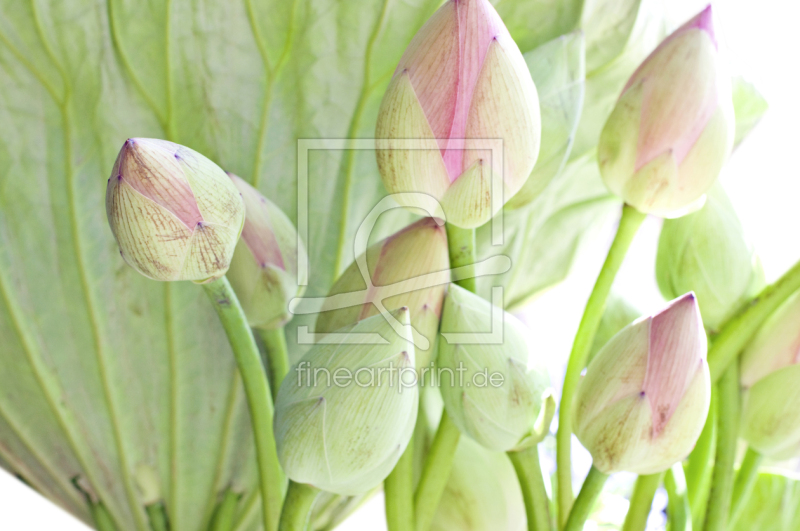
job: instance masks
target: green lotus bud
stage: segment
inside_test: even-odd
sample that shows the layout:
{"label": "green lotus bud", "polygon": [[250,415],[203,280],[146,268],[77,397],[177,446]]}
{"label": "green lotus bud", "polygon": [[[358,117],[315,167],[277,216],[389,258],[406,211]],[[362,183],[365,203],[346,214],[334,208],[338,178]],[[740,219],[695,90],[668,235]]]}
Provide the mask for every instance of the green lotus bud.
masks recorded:
{"label": "green lotus bud", "polygon": [[239,192],[225,173],[214,163],[199,153],[181,145],[157,139],[131,138],[125,142],[116,160],[106,191],[106,207],[109,224],[118,243],[123,259],[141,274],[155,280],[168,281],[186,280],[205,282],[221,277],[226,273],[244,222],[245,207]]}
{"label": "green lotus bud", "polygon": [[[392,470],[410,441],[416,420],[418,407],[418,391],[414,366],[414,348],[411,342],[397,335],[382,315],[377,315],[338,331],[347,336],[336,344],[318,344],[311,348],[283,381],[276,400],[274,424],[278,455],[284,471],[293,481],[312,485],[323,490],[345,495],[362,494],[379,485]],[[408,308],[402,308],[392,313],[393,317],[406,326],[410,321]],[[365,343],[362,334],[376,334],[384,338],[384,344]]]}
{"label": "green lotus bud", "polygon": [[241,178],[229,173],[230,177],[242,196],[246,209],[246,216],[241,238],[237,244],[227,277],[237,295],[251,327],[269,329],[280,327],[290,320],[291,315],[288,309],[288,301],[303,294],[305,282],[298,282],[298,257],[306,252],[292,223],[282,211]]}
{"label": "green lotus bud", "polygon": [[696,294],[705,326],[713,330],[717,329],[745,302],[760,291],[764,285],[763,271],[753,248],[745,238],[743,229],[734,209],[720,184],[716,183],[709,192],[703,209],[681,218],[664,221],[659,241],[656,265],[656,275],[661,293],[666,299],[672,299],[683,293],[693,290]]}
{"label": "green lotus bud", "polygon": [[[491,195],[493,176],[502,184],[503,200],[512,197],[527,180],[536,161],[540,147],[541,121],[537,92],[522,54],[489,0],[450,0],[443,5],[415,35],[402,57],[381,103],[376,129],[378,166],[385,186],[390,193],[407,192],[424,192],[440,201],[449,223],[466,228],[481,226],[502,206],[503,201],[493,202]],[[397,201],[406,206],[415,206],[399,196]],[[502,144],[486,142],[502,138]],[[409,138],[417,143],[408,146]]]}
{"label": "green lotus bud", "polygon": [[800,477],[797,473],[783,470],[770,470],[759,472],[751,493],[735,524],[731,527],[731,531],[797,531],[800,527]]}
{"label": "green lotus bud", "polygon": [[510,461],[505,454],[489,451],[467,437],[462,437],[458,445],[453,466],[431,527],[431,531],[521,531],[525,529],[526,515],[518,480]]}
{"label": "green lotus bud", "polygon": [[[354,294],[355,304],[342,308],[338,300],[329,298],[318,317],[315,328],[317,333],[328,333],[380,312],[374,303],[382,304],[389,311],[405,306],[410,310],[415,346],[417,367],[426,367],[432,362],[446,284],[449,280],[449,260],[446,231],[441,222],[431,218],[423,218],[366,250],[366,271],[362,274],[357,260],[348,267],[332,287],[329,296],[348,293]],[[435,286],[419,289],[425,280],[422,276],[437,273],[441,277]],[[398,284],[407,280],[398,291]],[[373,286],[366,285],[369,280]]]}
{"label": "green lotus bud", "polygon": [[689,293],[671,303],[659,313],[635,321],[612,338],[590,363],[578,388],[575,404],[575,434],[592,455],[595,468],[607,474],[622,470],[647,475],[664,471],[690,453],[704,426],[710,403],[711,381],[706,359],[707,347],[706,336],[694,294]]}
{"label": "green lotus bud", "polygon": [[740,380],[744,389],[743,404],[742,437],[758,452],[776,458],[786,458],[800,456],[800,291],[791,297],[771,315],[746,348],[740,359]]}
{"label": "green lotus bud", "polygon": [[601,133],[598,146],[598,159],[602,177],[609,189],[640,211],[668,217],[684,213],[698,203],[717,177],[733,146],[735,125],[730,76],[723,70],[713,29],[710,5],[705,10],[682,26],[661,43],[634,73],[625,86]]}
{"label": "green lotus bud", "polygon": [[522,323],[512,316],[471,292],[452,283],[445,300],[437,365],[437,378],[447,412],[461,431],[488,449],[499,451],[520,450],[538,444],[547,433],[556,408],[547,371],[533,353],[527,339],[529,334]]}

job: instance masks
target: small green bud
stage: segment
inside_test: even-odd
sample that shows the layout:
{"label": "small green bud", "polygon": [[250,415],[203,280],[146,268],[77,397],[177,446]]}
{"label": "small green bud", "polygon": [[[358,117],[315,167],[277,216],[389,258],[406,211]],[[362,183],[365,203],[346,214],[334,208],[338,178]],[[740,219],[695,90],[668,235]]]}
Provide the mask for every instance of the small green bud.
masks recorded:
{"label": "small green bud", "polygon": [[523,324],[514,317],[474,294],[452,283],[445,299],[436,375],[447,411],[460,430],[488,449],[499,451],[520,450],[538,444],[547,433],[556,408],[547,371],[535,357],[527,340],[528,333]]}
{"label": "small green bud", "polygon": [[246,216],[241,238],[236,247],[227,276],[244,310],[250,325],[255,328],[270,329],[282,326],[292,318],[288,308],[288,301],[303,294],[305,282],[300,283],[298,277],[298,257],[307,253],[288,217],[274,204],[238,176],[228,173],[242,197],[246,208]]}
{"label": "small green bud", "polygon": [[[449,280],[449,260],[446,231],[441,222],[431,218],[425,218],[412,224],[384,240],[373,245],[366,251],[367,279],[363,277],[356,260],[342,274],[330,290],[329,297],[340,294],[359,292],[358,304],[342,308],[331,309],[335,302],[329,298],[317,319],[315,329],[316,333],[328,333],[379,313],[374,303],[382,304],[389,311],[402,307],[409,308],[413,328],[417,367],[426,367],[432,362],[446,284]],[[420,289],[421,277],[434,273],[440,273],[440,282],[434,286]],[[408,281],[407,285],[397,294],[391,295],[399,283]],[[368,279],[372,281],[373,287],[366,286]]]}
{"label": "small green bud", "polygon": [[239,192],[225,173],[214,163],[199,153],[181,145],[157,139],[132,138],[125,142],[116,160],[106,191],[106,207],[109,224],[118,243],[122,257],[129,265],[148,278],[164,281],[189,280],[202,283],[222,277],[227,271],[244,223],[245,208]]}
{"label": "small green bud", "polygon": [[671,303],[658,314],[635,321],[612,338],[590,363],[578,388],[575,403],[575,434],[592,455],[595,467],[606,474],[621,471],[649,474],[663,471],[682,459],[692,450],[704,426],[710,403],[711,382],[706,356],[707,343],[697,303],[693,294],[689,293]]}
{"label": "small green bud", "polygon": [[740,379],[744,390],[743,406],[742,437],[758,452],[776,458],[788,458],[800,455],[800,291],[791,297],[771,315],[744,351],[740,359]]}
{"label": "small green bud", "polygon": [[458,445],[453,466],[431,527],[431,531],[520,531],[525,528],[526,517],[524,505],[516,475],[509,459],[505,454],[489,451],[469,438],[462,437]]}
{"label": "small green bud", "polygon": [[[414,366],[414,348],[412,343],[396,334],[383,315],[376,315],[337,332],[348,336],[336,344],[318,344],[311,348],[283,381],[276,400],[274,424],[278,455],[283,469],[292,480],[342,495],[362,494],[379,485],[389,474],[405,450],[412,436],[417,416],[419,395]],[[410,323],[408,308],[402,308],[391,313],[403,326]],[[365,343],[362,334],[377,334],[386,340],[383,344]]]}
{"label": "small green bud", "polygon": [[718,329],[742,304],[760,291],[764,285],[763,271],[753,248],[746,239],[740,222],[732,205],[720,184],[716,183],[708,193],[706,203],[702,209],[681,218],[665,220],[660,236],[656,265],[656,275],[661,294],[670,300],[687,291],[696,292],[705,327],[714,330]]}

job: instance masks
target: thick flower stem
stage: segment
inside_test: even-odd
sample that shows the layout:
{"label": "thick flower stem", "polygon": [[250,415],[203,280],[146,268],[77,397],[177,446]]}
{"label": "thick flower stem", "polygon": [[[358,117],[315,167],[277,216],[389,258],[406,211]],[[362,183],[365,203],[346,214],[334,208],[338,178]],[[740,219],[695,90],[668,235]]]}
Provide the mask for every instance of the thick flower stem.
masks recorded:
{"label": "thick flower stem", "polygon": [[284,378],[289,371],[290,367],[284,327],[268,330],[260,330],[260,334],[265,346],[270,379],[270,388],[272,392],[273,401],[277,397],[277,393]]}
{"label": "thick flower stem", "polygon": [[[446,229],[451,269],[464,267],[471,268],[474,273],[475,255],[475,229],[463,229],[449,223],[446,223]],[[476,280],[473,274],[455,283],[475,294],[476,289]]]}
{"label": "thick flower stem", "polygon": [[393,470],[384,482],[385,503],[386,517],[388,531],[414,531],[415,522],[414,517],[414,490],[413,479],[414,447],[413,440],[408,446]]}
{"label": "thick flower stem", "polygon": [[693,529],[702,529],[706,511],[717,441],[717,425],[718,421],[717,408],[718,394],[715,388],[712,393],[709,411],[706,422],[694,449],[690,455],[685,470],[688,500],[691,510]]}
{"label": "thick flower stem", "polygon": [[740,393],[738,369],[738,364],[731,364],[717,385],[719,397],[718,422],[718,441],[711,488],[704,527],[705,531],[723,531],[727,529],[728,516],[730,511],[734,474],[734,464],[739,427],[740,405]]}
{"label": "thick flower stem", "polygon": [[746,344],[766,320],[786,299],[800,289],[800,262],[798,262],[778,280],[761,291],[749,304],[744,307],[733,317],[727,321],[718,334],[713,339],[708,354],[708,359],[712,382],[716,382],[742,350]]}
{"label": "thick flower stem", "polygon": [[460,435],[460,431],[444,410],[441,420],[427,456],[414,497],[414,503],[416,526],[416,531],[429,531],[437,508],[451,471]]}
{"label": "thick flower stem", "polygon": [[633,493],[630,500],[630,506],[621,531],[644,531],[647,525],[647,521],[655,494],[662,480],[664,473],[658,473],[647,475],[640,475],[635,484]]}
{"label": "thick flower stem", "polygon": [[170,531],[170,527],[169,520],[166,513],[166,508],[163,502],[159,502],[157,503],[151,504],[145,507],[150,527],[152,531]]}
{"label": "thick flower stem", "polygon": [[665,473],[664,480],[664,484],[668,497],[668,505],[667,509],[668,521],[668,528],[671,531],[685,531],[693,529],[692,524],[692,518],[685,475],[682,463],[676,463],[672,468]]}
{"label": "thick flower stem", "polygon": [[309,485],[297,483],[290,481],[280,518],[279,531],[307,531],[311,513],[314,503],[320,491]]}
{"label": "thick flower stem", "polygon": [[111,515],[103,503],[96,503],[94,504],[90,503],[90,512],[93,518],[97,531],[117,531],[117,528]]}
{"label": "thick flower stem", "polygon": [[762,455],[749,447],[737,473],[733,489],[729,525],[730,529],[734,527],[744,508],[747,504],[756,480],[759,466],[762,460]]}
{"label": "thick flower stem", "polygon": [[553,528],[550,515],[550,504],[547,495],[539,458],[538,445],[518,452],[507,452],[516,472],[522,492],[526,510],[528,531],[549,531]]}
{"label": "thick flower stem", "polygon": [[562,394],[559,415],[559,426],[557,436],[557,502],[559,525],[564,525],[570,512],[573,498],[571,469],[572,404],[581,373],[586,364],[586,360],[600,322],[612,284],[636,233],[646,216],[630,206],[624,205],[622,211],[622,215],[616,235],[589,298],[574,341],[567,368]]}
{"label": "thick flower stem", "polygon": [[241,496],[229,488],[225,493],[222,499],[216,509],[213,518],[209,527],[209,531],[230,531],[233,529],[236,513],[237,506]]}
{"label": "thick flower stem", "polygon": [[585,523],[595,502],[599,496],[608,477],[608,476],[592,466],[574,503],[564,529],[566,531],[583,531]]}
{"label": "thick flower stem", "polygon": [[206,292],[219,317],[228,338],[241,376],[250,414],[254,435],[261,490],[264,531],[276,531],[282,502],[284,486],[284,477],[278,461],[272,423],[274,410],[268,382],[257,346],[246,318],[237,298],[225,276],[203,285]]}

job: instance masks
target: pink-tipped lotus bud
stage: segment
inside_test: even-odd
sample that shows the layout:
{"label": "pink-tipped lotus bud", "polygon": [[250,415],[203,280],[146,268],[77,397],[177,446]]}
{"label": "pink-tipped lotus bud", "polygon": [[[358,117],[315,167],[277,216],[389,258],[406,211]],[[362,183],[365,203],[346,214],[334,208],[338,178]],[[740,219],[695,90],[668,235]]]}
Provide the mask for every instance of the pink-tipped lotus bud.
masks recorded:
{"label": "pink-tipped lotus bud", "polygon": [[[318,317],[315,328],[316,333],[329,333],[343,327],[379,313],[376,303],[381,304],[388,312],[405,306],[409,309],[416,350],[417,367],[424,367],[429,365],[433,357],[446,284],[449,280],[449,260],[446,231],[440,220],[425,218],[412,224],[384,240],[369,247],[366,252],[366,271],[362,273],[357,260],[347,268],[332,287],[329,296]],[[354,305],[344,306],[331,296],[349,293],[354,294]]]}
{"label": "pink-tipped lotus bud", "polygon": [[678,29],[659,45],[630,78],[603,129],[598,143],[598,159],[603,179],[610,190],[640,211],[673,218],[700,203],[705,192],[711,187],[732,149],[735,133],[735,124],[730,77],[722,66],[712,23],[712,13],[710,6]]}
{"label": "pink-tipped lotus bud", "polygon": [[246,218],[240,241],[237,246],[227,275],[252,328],[270,329],[282,326],[291,318],[288,306],[289,301],[303,293],[305,283],[298,280],[298,258],[306,252],[291,221],[278,207],[263,196],[258,191],[236,175],[228,174],[242,195],[246,209]]}
{"label": "pink-tipped lotus bud", "polygon": [[133,138],[125,142],[117,158],[107,187],[106,206],[108,221],[125,261],[140,273],[154,280],[168,281],[187,280],[203,282],[222,277],[227,270],[244,223],[245,208],[240,194],[224,171],[198,152],[171,142],[155,139]]}
{"label": "pink-tipped lotus bud", "polygon": [[758,452],[779,459],[800,456],[800,291],[790,298],[771,315],[742,354],[740,362],[740,380],[744,389],[743,406],[742,436]]}
{"label": "pink-tipped lotus bud", "polygon": [[[520,189],[530,174],[538,156],[541,124],[537,92],[523,57],[494,8],[488,0],[449,0],[429,19],[412,40],[401,59],[382,101],[376,129],[378,165],[385,185],[389,193],[418,192],[429,194],[441,202],[448,222],[464,228],[477,227],[488,221],[493,214],[492,190],[502,189],[503,200],[495,203],[500,206]],[[397,198],[405,207],[414,205]],[[493,179],[502,186],[492,188]],[[502,149],[495,142],[502,139]],[[417,144],[410,147],[409,138]]]}
{"label": "pink-tipped lotus bud", "polygon": [[519,320],[468,290],[452,284],[448,289],[442,321],[436,375],[447,412],[460,430],[488,449],[501,452],[524,449],[537,444],[547,435],[555,409],[555,403],[547,371],[528,340],[530,334]]}
{"label": "pink-tipped lotus bud", "polygon": [[690,293],[673,301],[660,313],[634,321],[610,340],[591,362],[579,386],[574,410],[576,435],[592,455],[596,468],[605,473],[627,471],[639,474],[650,474],[663,471],[682,459],[692,450],[704,426],[710,403],[711,381],[706,359],[707,347],[706,336],[694,294]]}

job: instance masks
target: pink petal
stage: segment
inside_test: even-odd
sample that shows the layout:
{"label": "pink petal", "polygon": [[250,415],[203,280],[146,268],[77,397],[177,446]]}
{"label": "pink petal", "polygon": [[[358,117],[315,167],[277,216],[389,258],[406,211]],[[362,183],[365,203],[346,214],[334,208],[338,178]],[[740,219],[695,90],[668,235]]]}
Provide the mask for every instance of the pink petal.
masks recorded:
{"label": "pink petal", "polygon": [[696,373],[706,361],[707,341],[695,294],[689,293],[671,302],[666,309],[652,317],[650,328],[650,340],[647,369],[642,392],[649,400],[653,416],[653,437],[658,436],[673,414]]}
{"label": "pink petal", "polygon": [[252,186],[234,174],[228,173],[234,184],[241,193],[245,206],[246,215],[241,237],[253,255],[256,261],[262,268],[271,265],[285,270],[282,254],[273,229],[268,204],[264,197]]}
{"label": "pink petal", "polygon": [[187,227],[192,230],[203,220],[193,192],[179,162],[182,146],[167,141],[142,138],[132,138],[127,140],[120,151],[113,170],[112,179],[123,180],[139,193],[167,210],[178,218]]}

